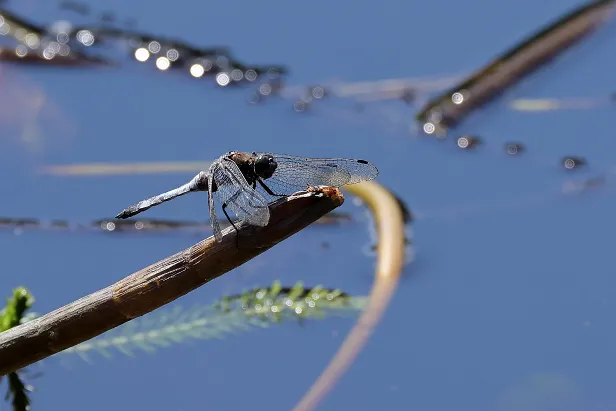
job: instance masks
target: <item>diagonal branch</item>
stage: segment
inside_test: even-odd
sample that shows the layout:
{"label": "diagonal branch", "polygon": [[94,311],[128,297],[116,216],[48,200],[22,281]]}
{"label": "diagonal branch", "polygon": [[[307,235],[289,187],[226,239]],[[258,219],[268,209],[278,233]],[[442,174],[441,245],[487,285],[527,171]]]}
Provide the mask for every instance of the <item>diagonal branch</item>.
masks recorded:
{"label": "diagonal branch", "polygon": [[19,369],[101,334],[124,323],[154,310],[182,296],[208,282],[239,266],[304,228],[342,204],[344,200],[341,192],[331,186],[299,192],[270,204],[270,223],[263,228],[242,224],[238,225],[240,240],[237,248],[235,231],[230,228],[223,230],[223,242],[217,243],[212,236],[187,249],[132,274],[116,283],[34,320],[0,333],[0,376]]}

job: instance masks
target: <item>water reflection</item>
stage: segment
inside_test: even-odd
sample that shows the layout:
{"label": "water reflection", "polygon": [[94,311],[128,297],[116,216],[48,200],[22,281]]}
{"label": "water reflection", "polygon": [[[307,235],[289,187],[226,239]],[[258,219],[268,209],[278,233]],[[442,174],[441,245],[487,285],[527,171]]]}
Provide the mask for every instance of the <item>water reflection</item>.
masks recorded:
{"label": "water reflection", "polygon": [[[5,61],[20,61],[34,63],[42,63],[54,60],[57,64],[76,64],[89,63],[108,64],[111,60],[89,53],[88,48],[99,49],[107,44],[122,42],[130,48],[136,60],[142,62],[147,62],[151,56],[155,56],[155,66],[163,72],[173,67],[181,68],[194,77],[201,77],[206,73],[216,77],[216,83],[224,87],[232,83],[239,84],[245,82],[252,83],[262,76],[269,80],[277,79],[287,73],[286,67],[279,65],[247,65],[231,55],[227,47],[217,47],[206,49],[195,47],[186,42],[115,27],[74,27],[70,22],[62,21],[54,23],[49,29],[32,24],[23,16],[19,16],[0,9],[0,34],[11,37],[19,43],[14,50],[14,58],[10,58],[10,53],[5,52]],[[102,19],[108,23],[116,20],[107,12]],[[68,3],[63,6],[74,10],[76,5],[72,3]],[[194,65],[202,65],[202,71]]]}
{"label": "water reflection", "polygon": [[[67,220],[42,220],[34,218],[20,218],[0,217],[0,230],[12,230],[14,234],[19,235],[27,231],[57,231],[80,232],[103,232],[119,234],[140,233],[168,233],[172,232],[187,233],[198,233],[209,232],[211,228],[208,222],[153,219],[123,220],[111,219],[100,219],[84,223]],[[314,222],[319,225],[335,226],[353,221],[352,216],[347,213],[335,211],[328,214]],[[225,229],[225,224],[221,223]]]}

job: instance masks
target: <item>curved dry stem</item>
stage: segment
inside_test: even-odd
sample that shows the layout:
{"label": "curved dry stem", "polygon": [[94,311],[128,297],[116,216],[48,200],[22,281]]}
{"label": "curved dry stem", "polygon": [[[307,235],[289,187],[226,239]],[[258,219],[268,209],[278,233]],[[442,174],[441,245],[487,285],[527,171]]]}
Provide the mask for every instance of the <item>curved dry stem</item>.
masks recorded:
{"label": "curved dry stem", "polygon": [[344,186],[347,190],[364,200],[374,214],[378,231],[377,266],[375,279],[366,308],[330,363],[310,389],[295,407],[293,411],[305,411],[313,409],[328,393],[335,385],[355,359],[368,340],[389,304],[395,291],[404,262],[404,225],[402,212],[395,197],[387,190],[376,182],[364,182],[356,185]]}

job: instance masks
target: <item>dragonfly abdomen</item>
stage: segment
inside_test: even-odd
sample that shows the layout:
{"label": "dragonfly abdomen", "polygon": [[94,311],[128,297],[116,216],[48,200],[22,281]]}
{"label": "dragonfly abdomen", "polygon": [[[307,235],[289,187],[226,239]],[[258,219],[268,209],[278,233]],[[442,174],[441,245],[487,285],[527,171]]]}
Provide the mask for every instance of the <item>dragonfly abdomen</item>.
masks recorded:
{"label": "dragonfly abdomen", "polygon": [[122,219],[126,219],[149,209],[162,203],[191,192],[200,191],[207,191],[208,184],[207,181],[207,175],[203,170],[189,182],[177,188],[158,195],[141,201],[133,205],[128,207],[118,214],[115,218]]}

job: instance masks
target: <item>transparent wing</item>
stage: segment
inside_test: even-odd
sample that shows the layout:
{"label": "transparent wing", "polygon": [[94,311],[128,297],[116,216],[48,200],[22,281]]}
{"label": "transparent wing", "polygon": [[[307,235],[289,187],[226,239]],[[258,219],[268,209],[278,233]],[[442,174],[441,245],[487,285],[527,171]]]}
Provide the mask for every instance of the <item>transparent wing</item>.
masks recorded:
{"label": "transparent wing", "polygon": [[208,200],[210,219],[210,223],[212,227],[215,238],[217,242],[222,242],[222,234],[218,220],[216,215],[215,208],[214,200],[212,190],[213,184],[213,173],[215,169],[219,166],[219,162],[215,162],[210,168],[208,176]]}
{"label": "transparent wing", "polygon": [[212,177],[218,189],[213,193],[217,200],[231,210],[236,215],[238,219],[245,221],[252,225],[259,226],[266,226],[269,221],[269,212],[268,203],[262,195],[249,186],[235,162],[224,158],[219,161],[217,166],[212,169]]}
{"label": "transparent wing", "polygon": [[348,184],[353,184],[374,179],[378,174],[378,169],[370,163],[364,160],[340,158],[310,158],[271,153],[256,153],[257,155],[264,154],[271,154],[277,162],[277,168],[273,175],[264,182],[275,194],[291,194],[296,191],[305,189],[307,185],[317,186],[322,185],[338,187]]}

